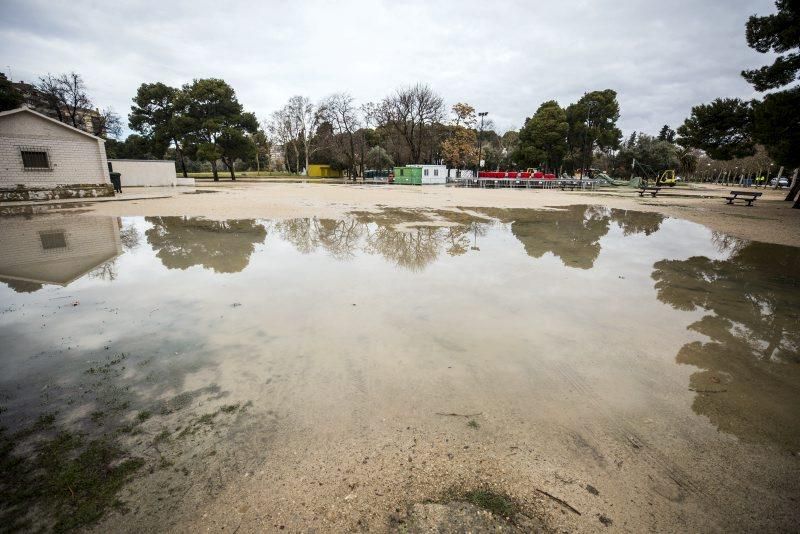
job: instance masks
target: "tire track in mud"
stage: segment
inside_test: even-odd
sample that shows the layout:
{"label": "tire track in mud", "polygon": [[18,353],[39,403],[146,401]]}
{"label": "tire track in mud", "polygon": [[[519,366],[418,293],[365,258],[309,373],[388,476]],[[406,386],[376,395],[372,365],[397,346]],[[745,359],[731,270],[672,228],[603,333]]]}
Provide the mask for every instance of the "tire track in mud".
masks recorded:
{"label": "tire track in mud", "polygon": [[[633,456],[642,460],[648,465],[660,471],[679,488],[679,494],[677,498],[661,494],[656,487],[654,491],[675,502],[682,502],[687,494],[707,504],[711,497],[691,476],[678,466],[663,453],[643,438],[636,428],[603,406],[598,395],[586,381],[578,375],[572,367],[559,361],[554,367],[557,374],[569,387],[579,394],[584,401],[591,405],[592,411],[602,418],[605,427],[613,438],[631,450]],[[596,441],[600,438],[595,429],[579,420],[572,421]]]}

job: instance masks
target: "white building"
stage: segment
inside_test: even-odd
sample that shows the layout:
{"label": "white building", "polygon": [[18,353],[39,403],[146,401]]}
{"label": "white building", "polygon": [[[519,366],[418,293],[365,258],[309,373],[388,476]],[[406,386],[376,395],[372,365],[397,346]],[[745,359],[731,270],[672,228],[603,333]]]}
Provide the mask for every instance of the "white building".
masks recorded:
{"label": "white building", "polygon": [[418,166],[422,168],[422,184],[445,184],[447,180],[447,167],[444,165],[433,165],[423,164]]}
{"label": "white building", "polygon": [[123,192],[125,187],[141,187],[189,185],[194,186],[196,181],[192,178],[178,178],[174,161],[168,160],[144,160],[122,159],[109,159],[112,171],[120,173]]}
{"label": "white building", "polygon": [[108,172],[104,140],[24,107],[0,113],[0,200],[38,200],[109,196],[114,195]]}

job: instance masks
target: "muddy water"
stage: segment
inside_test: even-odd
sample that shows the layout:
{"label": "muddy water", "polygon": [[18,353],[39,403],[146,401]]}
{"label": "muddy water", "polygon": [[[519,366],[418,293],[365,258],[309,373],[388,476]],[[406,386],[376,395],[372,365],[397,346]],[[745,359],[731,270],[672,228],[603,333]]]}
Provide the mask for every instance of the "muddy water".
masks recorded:
{"label": "muddy water", "polygon": [[[208,528],[383,530],[412,502],[441,499],[447,491],[490,485],[517,499],[528,514],[539,514],[555,527],[583,530],[605,529],[601,516],[624,530],[716,530],[796,527],[800,444],[800,248],[737,241],[688,222],[653,214],[576,205],[558,210],[385,211],[353,214],[340,220],[211,220],[178,217],[118,218],[48,215],[3,218],[0,223],[0,418],[2,428],[2,519],[14,529],[86,527],[121,531]],[[545,497],[535,489],[563,497],[580,515]]]}

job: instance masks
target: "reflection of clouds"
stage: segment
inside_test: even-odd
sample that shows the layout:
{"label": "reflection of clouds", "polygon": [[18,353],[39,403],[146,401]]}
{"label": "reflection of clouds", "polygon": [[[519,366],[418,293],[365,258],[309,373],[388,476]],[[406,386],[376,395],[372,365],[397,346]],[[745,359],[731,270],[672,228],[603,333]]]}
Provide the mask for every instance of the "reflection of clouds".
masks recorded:
{"label": "reflection of clouds", "polygon": [[717,240],[735,251],[728,260],[713,260],[703,257],[693,257],[686,260],[665,260],[655,263],[653,274],[659,299],[682,311],[704,310],[710,313],[688,328],[709,337],[710,341],[689,343],[682,348],[676,358],[679,363],[694,365],[702,369],[691,376],[691,388],[698,391],[693,407],[697,412],[707,416],[721,429],[745,439],[767,440],[795,447],[800,445],[800,419],[795,409],[800,403],[800,307],[800,297],[795,276],[800,270],[800,252],[797,248],[759,243],[726,242]]}

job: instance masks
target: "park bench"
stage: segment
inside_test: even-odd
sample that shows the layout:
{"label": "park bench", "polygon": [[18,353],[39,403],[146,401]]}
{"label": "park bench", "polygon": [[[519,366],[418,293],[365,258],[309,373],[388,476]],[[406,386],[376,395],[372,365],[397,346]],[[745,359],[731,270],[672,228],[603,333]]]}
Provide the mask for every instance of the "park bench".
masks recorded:
{"label": "park bench", "polygon": [[646,193],[650,194],[653,198],[655,198],[659,192],[661,188],[662,187],[652,187],[642,186],[639,191],[639,196],[642,197]]}
{"label": "park bench", "polygon": [[560,185],[561,190],[564,191],[568,188],[572,191],[574,191],[577,186],[578,188],[578,184],[574,182],[562,182]]}
{"label": "park bench", "polygon": [[763,193],[759,192],[739,191],[731,191],[730,194],[732,196],[725,197],[728,202],[726,204],[733,204],[734,200],[741,200],[747,202],[747,206],[752,206],[753,202],[759,198]]}

